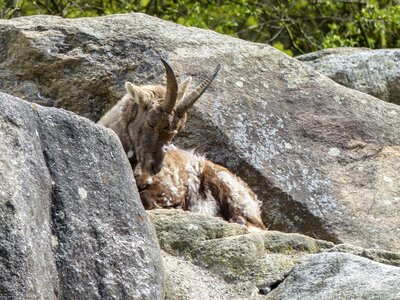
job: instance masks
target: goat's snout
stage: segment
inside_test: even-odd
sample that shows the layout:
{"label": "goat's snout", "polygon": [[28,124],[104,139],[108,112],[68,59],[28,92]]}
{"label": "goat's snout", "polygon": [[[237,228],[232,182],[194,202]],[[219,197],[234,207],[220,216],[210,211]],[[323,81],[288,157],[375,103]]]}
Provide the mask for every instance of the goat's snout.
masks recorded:
{"label": "goat's snout", "polygon": [[142,169],[142,173],[146,173],[151,176],[158,174],[161,170],[163,166],[163,164],[164,154],[160,151],[157,153],[147,153],[143,155],[142,165],[143,165]]}
{"label": "goat's snout", "polygon": [[150,165],[150,170],[152,174],[150,175],[155,175],[161,171],[163,165],[162,163],[152,162]]}

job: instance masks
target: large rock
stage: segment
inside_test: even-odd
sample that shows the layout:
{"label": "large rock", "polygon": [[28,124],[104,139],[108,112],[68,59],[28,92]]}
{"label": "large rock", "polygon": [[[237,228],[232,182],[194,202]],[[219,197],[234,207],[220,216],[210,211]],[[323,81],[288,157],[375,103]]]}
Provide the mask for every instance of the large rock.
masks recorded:
{"label": "large rock", "polygon": [[46,104],[64,107],[95,120],[123,94],[123,82],[128,79],[137,83],[159,82],[164,73],[159,57],[168,58],[180,77],[193,76],[196,84],[211,72],[218,63],[222,63],[223,69],[211,87],[194,107],[191,119],[177,140],[178,144],[186,148],[196,147],[214,161],[221,163],[241,175],[257,193],[263,202],[263,219],[270,229],[299,232],[335,242],[347,242],[361,246],[400,250],[400,173],[400,108],[367,95],[341,86],[302,63],[266,45],[251,43],[205,30],[184,27],[140,14],[132,14],[70,20],[46,16],[40,16],[0,21],[0,89]]}
{"label": "large rock", "polygon": [[333,80],[345,86],[374,96],[386,101],[400,105],[400,49],[388,49],[372,50],[364,48],[338,48],[336,49],[328,49],[295,57],[299,60],[305,62],[321,73],[329,77]]}
{"label": "large rock", "polygon": [[367,300],[380,299],[395,300],[400,298],[400,268],[377,263],[364,258],[358,257],[350,254],[338,253],[324,253],[309,257],[296,266],[287,278],[274,290],[267,297],[268,300],[285,300],[322,299],[326,300],[345,299],[360,299]]}
{"label": "large rock", "polygon": [[[363,269],[356,268],[352,270],[354,278],[360,278],[377,270],[400,270],[395,268],[375,263],[371,260],[400,267],[400,253],[377,250],[365,249],[345,244],[335,245],[330,242],[315,239],[299,234],[290,234],[274,231],[265,231],[259,230],[250,232],[246,227],[233,223],[227,223],[221,219],[177,210],[154,210],[147,213],[154,224],[162,248],[166,271],[168,275],[166,294],[168,299],[259,299],[265,299],[265,294],[278,287],[280,293],[284,293],[286,288],[280,288],[282,280],[284,286],[289,286],[289,293],[293,292],[285,278],[290,274],[289,278],[297,278],[292,273],[297,274],[297,265],[308,257],[321,253],[332,252],[339,257],[338,252],[350,253],[369,258],[361,261],[366,262]],[[327,260],[325,268],[330,268],[339,275],[342,271],[340,264]],[[392,291],[397,293],[397,288],[391,288],[386,285],[376,286],[376,292],[384,294]],[[383,280],[392,281],[394,277],[390,273],[380,272]],[[358,293],[369,292],[371,287],[361,288]],[[306,277],[307,285],[312,285],[313,278]],[[345,271],[338,280],[345,280]],[[310,297],[300,297],[297,299],[317,299]],[[303,272],[312,273],[312,267]],[[352,282],[345,282],[351,287]],[[327,286],[325,293],[330,292]],[[350,297],[342,299],[355,299]],[[352,260],[360,260],[356,257]]]}
{"label": "large rock", "polygon": [[147,218],[134,185],[132,172],[122,148],[115,134],[94,124],[88,120],[65,111],[53,108],[45,108],[18,99],[0,92],[0,288],[0,299],[161,299],[164,292],[164,274],[159,247],[154,234],[154,230]]}

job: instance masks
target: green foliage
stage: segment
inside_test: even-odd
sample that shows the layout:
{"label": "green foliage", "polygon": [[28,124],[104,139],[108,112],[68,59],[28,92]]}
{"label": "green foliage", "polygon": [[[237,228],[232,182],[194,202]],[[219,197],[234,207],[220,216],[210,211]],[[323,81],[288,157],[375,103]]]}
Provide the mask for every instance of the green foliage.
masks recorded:
{"label": "green foliage", "polygon": [[86,0],[0,0],[0,18],[10,18],[23,15],[42,14],[51,14],[70,18],[132,12],[141,12],[160,17],[184,25],[210,29],[252,41],[271,44],[290,55],[311,52],[325,48],[343,46],[350,46],[376,48],[400,47],[400,0],[258,0],[235,0],[231,1],[211,0],[192,1],[186,0]]}

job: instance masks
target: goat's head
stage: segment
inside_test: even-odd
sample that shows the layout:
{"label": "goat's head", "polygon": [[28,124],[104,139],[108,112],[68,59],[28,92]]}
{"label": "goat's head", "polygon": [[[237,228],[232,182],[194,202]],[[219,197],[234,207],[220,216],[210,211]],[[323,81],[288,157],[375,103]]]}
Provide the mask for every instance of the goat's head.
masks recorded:
{"label": "goat's head", "polygon": [[186,94],[191,82],[191,76],[178,85],[172,68],[163,59],[162,61],[166,69],[167,79],[167,87],[149,85],[147,86],[136,86],[129,82],[125,84],[128,95],[138,104],[138,110],[135,118],[129,125],[128,130],[130,138],[133,142],[134,152],[143,172],[153,175],[159,172],[161,169],[164,156],[164,146],[172,141],[176,134],[182,130],[186,122],[187,112],[205,91],[214,79],[220,68],[219,64],[211,77],[205,80],[190,93]]}

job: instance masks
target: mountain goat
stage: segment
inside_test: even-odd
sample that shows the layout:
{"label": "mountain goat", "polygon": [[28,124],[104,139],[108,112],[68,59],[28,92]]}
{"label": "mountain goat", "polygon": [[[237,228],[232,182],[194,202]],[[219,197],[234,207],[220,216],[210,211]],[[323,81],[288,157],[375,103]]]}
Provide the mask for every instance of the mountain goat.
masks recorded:
{"label": "mountain goat", "polygon": [[180,208],[215,216],[219,216],[229,221],[247,225],[247,226],[266,229],[261,220],[260,205],[255,194],[242,180],[223,167],[215,164],[201,156],[188,151],[181,150],[169,144],[172,140],[185,126],[187,116],[187,112],[205,91],[215,78],[220,68],[219,64],[211,77],[206,79],[186,96],[187,91],[191,82],[191,76],[178,85],[173,71],[166,61],[162,60],[167,73],[167,88],[160,85],[152,85],[136,86],[129,82],[125,84],[127,93],[118,103],[99,120],[98,124],[108,127],[115,131],[121,142],[134,171],[142,202],[146,209],[161,208]]}

